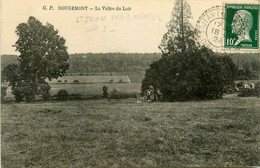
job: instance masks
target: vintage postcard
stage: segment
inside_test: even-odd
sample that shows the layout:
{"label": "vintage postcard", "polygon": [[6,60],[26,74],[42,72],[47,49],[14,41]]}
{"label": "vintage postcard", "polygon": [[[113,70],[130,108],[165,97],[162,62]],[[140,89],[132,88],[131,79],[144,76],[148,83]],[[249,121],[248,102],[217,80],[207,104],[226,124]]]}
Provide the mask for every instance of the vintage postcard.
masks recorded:
{"label": "vintage postcard", "polygon": [[92,0],[1,0],[0,48],[1,56],[1,166],[5,168],[24,167],[71,167],[75,168],[90,167],[254,167],[260,166],[260,34],[260,0],[128,0],[122,1]]}

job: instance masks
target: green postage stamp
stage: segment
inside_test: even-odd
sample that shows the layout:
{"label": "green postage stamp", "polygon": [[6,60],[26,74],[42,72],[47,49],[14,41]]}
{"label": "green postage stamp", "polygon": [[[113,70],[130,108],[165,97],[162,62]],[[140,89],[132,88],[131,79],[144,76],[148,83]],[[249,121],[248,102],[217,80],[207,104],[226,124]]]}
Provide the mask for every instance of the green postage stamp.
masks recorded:
{"label": "green postage stamp", "polygon": [[258,49],[259,47],[259,5],[237,4],[225,4],[225,24],[224,47],[227,48],[233,48],[254,49]]}

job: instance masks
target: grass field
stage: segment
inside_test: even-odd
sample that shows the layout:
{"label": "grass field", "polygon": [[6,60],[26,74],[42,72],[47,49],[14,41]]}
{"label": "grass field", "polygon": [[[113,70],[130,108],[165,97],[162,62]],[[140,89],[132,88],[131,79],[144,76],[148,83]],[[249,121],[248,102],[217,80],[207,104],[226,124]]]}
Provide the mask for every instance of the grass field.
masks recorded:
{"label": "grass field", "polygon": [[79,167],[134,167],[197,166],[253,166],[260,165],[260,151],[259,147],[260,139],[260,103],[259,98],[241,98],[230,95],[224,99],[207,101],[191,102],[176,102],[172,103],[160,102],[137,104],[135,99],[115,100],[91,100],[56,102],[37,102],[30,104],[23,103],[19,104],[2,104],[2,164],[4,168],[27,167]]}
{"label": "grass field", "polygon": [[[51,88],[50,94],[53,96],[60,90],[64,89],[64,90],[68,91],[69,94],[78,94],[82,95],[82,98],[88,98],[94,96],[100,95],[103,93],[102,88],[104,85],[108,87],[108,91],[109,93],[113,91],[114,89],[120,92],[128,93],[135,94],[133,93],[140,94],[141,90],[141,83],[96,83],[94,84],[50,84]],[[7,100],[14,100],[14,96],[11,94],[11,90],[10,85],[9,88],[7,90],[7,94],[5,98]],[[42,99],[40,95],[38,99]],[[8,84],[3,85],[6,86],[8,86]]]}
{"label": "grass field", "polygon": [[[141,79],[144,77],[141,75],[129,75],[130,80],[136,82],[126,83],[102,83],[86,84],[82,83],[76,84],[65,84],[67,83],[59,84],[50,83],[51,88],[50,92],[52,96],[56,94],[59,90],[63,89],[67,90],[70,94],[81,94],[83,98],[102,94],[102,88],[104,85],[108,87],[109,91],[110,92],[114,90],[114,89],[120,92],[133,93],[140,94],[141,90]],[[14,99],[13,95],[11,93],[10,87],[9,87],[6,98],[9,99]],[[260,80],[250,80],[250,81],[255,83],[260,82]],[[4,86],[8,86],[8,83],[4,83]],[[236,81],[236,83],[242,82],[240,81]]]}

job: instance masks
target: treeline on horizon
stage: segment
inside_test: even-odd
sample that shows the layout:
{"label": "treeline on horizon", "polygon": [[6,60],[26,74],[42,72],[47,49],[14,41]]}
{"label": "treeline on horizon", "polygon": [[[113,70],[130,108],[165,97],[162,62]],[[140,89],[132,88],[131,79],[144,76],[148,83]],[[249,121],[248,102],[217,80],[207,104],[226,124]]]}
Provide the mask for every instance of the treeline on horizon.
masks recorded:
{"label": "treeline on horizon", "polygon": [[107,54],[101,53],[94,54],[92,53],[89,53],[85,54],[71,54],[70,57],[69,61],[70,67],[68,71],[70,73],[75,73],[79,72],[86,73],[90,73],[111,72],[115,72],[136,73],[145,71],[146,67],[147,69],[151,63],[156,60],[160,58],[161,54],[157,53],[149,53],[151,54],[145,53],[105,53]]}
{"label": "treeline on horizon", "polygon": [[[70,65],[69,69],[66,73],[78,73],[91,74],[93,73],[116,72],[128,74],[140,74],[144,72],[149,66],[153,61],[157,60],[161,57],[161,53],[82,53],[78,54],[70,54],[68,61]],[[235,53],[227,54],[221,54],[224,55],[229,55],[238,68],[243,69],[245,65],[248,66],[252,61],[260,63],[260,57],[259,53]],[[1,55],[1,69],[10,64],[16,64],[19,62],[17,61],[18,55]]]}
{"label": "treeline on horizon", "polygon": [[[144,72],[146,68],[148,68],[151,63],[161,57],[161,53],[81,53],[79,54],[71,54],[70,53],[68,63],[69,61],[69,69],[66,73],[92,73],[113,72],[137,73],[139,73]],[[18,56],[16,55],[2,55],[1,58],[1,69],[10,64],[17,64],[18,62],[17,60]]]}

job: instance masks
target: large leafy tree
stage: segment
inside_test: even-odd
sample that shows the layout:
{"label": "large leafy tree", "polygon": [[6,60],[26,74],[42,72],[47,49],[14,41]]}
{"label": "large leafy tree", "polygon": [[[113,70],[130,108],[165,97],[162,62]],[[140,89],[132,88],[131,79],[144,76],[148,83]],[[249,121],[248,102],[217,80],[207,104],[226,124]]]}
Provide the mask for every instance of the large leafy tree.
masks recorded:
{"label": "large leafy tree", "polygon": [[189,22],[192,17],[188,3],[184,0],[176,0],[172,13],[171,20],[167,25],[168,30],[163,37],[162,42],[159,46],[162,52],[162,58],[150,65],[150,67],[146,72],[145,77],[142,83],[142,89],[143,91],[151,85],[155,88],[160,89],[164,99],[169,101],[199,99],[203,99],[220,98],[223,93],[225,84],[229,84],[234,82],[233,74],[234,65],[231,59],[227,57],[221,57],[214,53],[209,49],[203,46],[200,46],[197,40],[198,33]]}
{"label": "large leafy tree", "polygon": [[53,25],[48,23],[44,25],[38,20],[34,17],[30,16],[27,23],[22,23],[18,25],[16,29],[16,33],[19,38],[15,44],[16,50],[20,52],[19,61],[20,79],[22,83],[22,87],[26,86],[26,92],[25,96],[27,101],[31,101],[35,100],[35,96],[37,93],[37,91],[42,84],[46,84],[45,80],[47,79],[51,80],[51,79],[60,77],[65,73],[69,66],[67,62],[68,58],[69,58],[66,45],[65,44],[66,40],[58,34],[58,30],[55,30]]}

